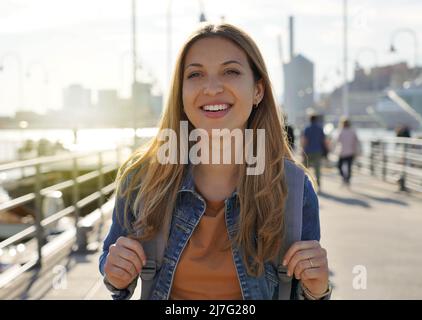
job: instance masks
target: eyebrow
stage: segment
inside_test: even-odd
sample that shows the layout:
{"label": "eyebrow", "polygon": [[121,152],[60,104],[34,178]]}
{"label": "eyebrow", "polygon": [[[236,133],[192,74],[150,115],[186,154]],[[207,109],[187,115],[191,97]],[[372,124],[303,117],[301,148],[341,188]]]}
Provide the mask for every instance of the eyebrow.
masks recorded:
{"label": "eyebrow", "polygon": [[[223,63],[221,64],[223,65],[233,64],[231,63],[239,64],[241,66],[243,66],[239,61],[235,60],[229,60]],[[185,70],[186,69],[189,67],[203,67],[203,65],[199,63],[193,63],[186,66]]]}

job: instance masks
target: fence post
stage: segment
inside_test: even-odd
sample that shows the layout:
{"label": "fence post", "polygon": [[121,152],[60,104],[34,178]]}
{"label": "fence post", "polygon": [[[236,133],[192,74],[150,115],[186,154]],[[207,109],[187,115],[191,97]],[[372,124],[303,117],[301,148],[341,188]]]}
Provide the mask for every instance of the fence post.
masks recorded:
{"label": "fence post", "polygon": [[35,224],[36,228],[37,248],[38,258],[37,263],[37,267],[41,268],[42,264],[42,248],[44,244],[44,229],[41,224],[42,219],[43,221],[42,204],[42,197],[41,192],[42,186],[41,165],[42,164],[38,163],[34,166],[36,167],[35,186]]}
{"label": "fence post", "polygon": [[72,177],[73,183],[72,194],[74,210],[75,226],[77,238],[77,244],[79,245],[78,237],[79,235],[79,225],[80,209],[78,203],[80,195],[79,184],[77,180],[78,174],[78,165],[77,160],[79,159],[75,155],[72,159]]}
{"label": "fence post", "polygon": [[375,147],[378,143],[377,141],[371,140],[370,143],[370,172],[373,177],[375,174]]}
{"label": "fence post", "polygon": [[384,141],[380,143],[381,147],[382,163],[382,177],[383,181],[386,181],[387,167],[387,157],[385,143]]}
{"label": "fence post", "polygon": [[407,147],[408,147],[407,143],[403,143],[402,154],[402,169],[399,180],[399,185],[400,191],[407,191],[406,184],[406,175],[407,157]]}

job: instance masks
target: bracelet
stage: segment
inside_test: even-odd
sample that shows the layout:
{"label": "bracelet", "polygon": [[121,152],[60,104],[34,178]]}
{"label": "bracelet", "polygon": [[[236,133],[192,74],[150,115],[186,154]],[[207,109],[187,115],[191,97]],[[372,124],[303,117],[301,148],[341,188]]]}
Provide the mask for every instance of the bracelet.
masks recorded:
{"label": "bracelet", "polygon": [[317,295],[314,294],[310,292],[310,291],[301,281],[300,284],[304,293],[305,298],[311,300],[321,300],[321,299],[331,295],[332,290],[332,286],[328,282],[328,287],[326,291],[324,293]]}

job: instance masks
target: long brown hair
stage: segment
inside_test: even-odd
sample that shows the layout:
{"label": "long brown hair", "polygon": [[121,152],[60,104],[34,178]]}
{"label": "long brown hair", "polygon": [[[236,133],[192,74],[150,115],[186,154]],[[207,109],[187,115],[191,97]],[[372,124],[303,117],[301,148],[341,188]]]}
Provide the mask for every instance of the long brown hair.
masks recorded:
{"label": "long brown hair", "polygon": [[[232,25],[226,23],[217,25],[211,24],[204,25],[191,35],[182,48],[178,56],[165,109],[159,123],[159,130],[172,128],[180,138],[179,122],[188,119],[183,110],[182,93],[183,73],[186,54],[192,45],[201,38],[218,37],[231,41],[245,52],[256,82],[262,78],[264,86],[264,95],[258,108],[254,108],[248,120],[247,128],[253,129],[256,138],[256,129],[265,129],[265,169],[262,175],[246,175],[246,165],[241,165],[238,184],[238,201],[240,208],[237,233],[233,240],[234,244],[241,248],[248,274],[257,276],[263,273],[263,263],[277,256],[284,233],[284,207],[287,194],[287,188],[284,177],[284,158],[289,159],[297,163],[294,159],[288,143],[284,129],[284,121],[276,105],[264,60],[257,46],[247,33]],[[150,240],[165,223],[169,223],[176,201],[177,193],[187,169],[187,164],[169,164],[163,165],[155,161],[158,149],[164,143],[155,136],[151,141],[133,153],[119,169],[116,181],[118,194],[127,197],[124,215],[126,224],[134,234],[141,229],[140,240]],[[136,218],[134,223],[130,224],[128,215],[129,195],[139,185],[132,208]],[[121,184],[131,172],[133,173],[126,189],[121,193]],[[194,127],[189,121],[189,131]]]}

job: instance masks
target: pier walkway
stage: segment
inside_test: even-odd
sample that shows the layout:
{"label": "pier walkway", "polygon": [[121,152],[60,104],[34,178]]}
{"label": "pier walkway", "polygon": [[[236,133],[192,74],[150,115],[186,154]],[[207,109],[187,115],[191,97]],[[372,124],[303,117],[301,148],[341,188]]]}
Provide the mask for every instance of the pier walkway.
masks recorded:
{"label": "pier walkway", "polygon": [[[330,279],[334,287],[332,299],[422,299],[422,277],[420,273],[422,266],[422,196],[417,193],[410,193],[399,191],[396,185],[384,182],[370,176],[356,173],[350,188],[342,186],[336,172],[332,169],[325,169],[323,173],[322,190],[319,196],[320,201],[321,239],[322,246],[327,249],[330,269]],[[15,298],[24,299],[112,299],[104,286],[98,268],[98,259],[101,249],[95,241],[89,245],[95,250],[85,253],[72,253],[57,262],[55,267],[33,282],[27,290]],[[107,233],[110,220],[103,226],[102,237]],[[133,299],[139,298],[139,285]]]}

